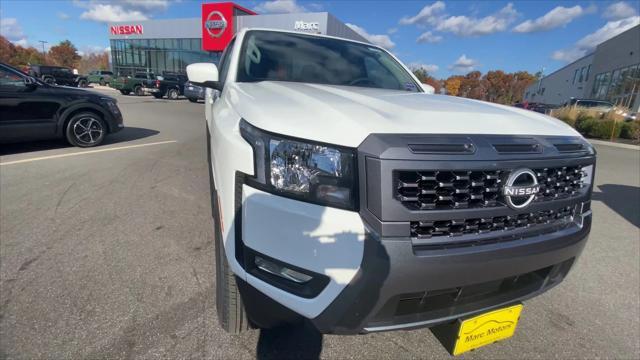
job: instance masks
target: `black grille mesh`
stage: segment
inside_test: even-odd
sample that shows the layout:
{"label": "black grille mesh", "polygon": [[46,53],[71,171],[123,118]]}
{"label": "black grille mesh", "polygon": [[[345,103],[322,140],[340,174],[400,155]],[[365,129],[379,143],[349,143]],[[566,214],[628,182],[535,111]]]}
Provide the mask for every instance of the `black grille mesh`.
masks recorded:
{"label": "black grille mesh", "polygon": [[434,221],[415,221],[410,224],[412,237],[423,239],[445,236],[456,236],[468,234],[482,234],[494,231],[501,231],[532,227],[537,225],[548,224],[556,222],[567,221],[574,215],[574,207],[567,206],[556,210],[547,210],[535,212],[524,213],[511,216],[501,216],[482,218],[473,218],[452,220]]}
{"label": "black grille mesh", "polygon": [[[397,171],[396,198],[411,210],[438,210],[495,207],[504,205],[501,201],[502,187],[511,170],[469,171],[464,170],[459,171],[427,170],[423,171]],[[544,201],[575,196],[580,188],[584,186],[582,181],[583,175],[582,166],[562,167],[534,169],[541,187],[535,201]]]}

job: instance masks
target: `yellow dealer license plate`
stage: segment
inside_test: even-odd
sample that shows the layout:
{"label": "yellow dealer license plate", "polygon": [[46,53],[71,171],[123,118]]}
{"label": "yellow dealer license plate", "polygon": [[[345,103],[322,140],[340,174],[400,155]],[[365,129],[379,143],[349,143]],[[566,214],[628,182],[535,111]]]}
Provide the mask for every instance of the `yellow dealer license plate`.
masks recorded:
{"label": "yellow dealer license plate", "polygon": [[519,304],[506,308],[496,310],[467,319],[461,322],[454,348],[453,355],[458,355],[471,350],[511,337],[515,333],[516,327],[523,305]]}

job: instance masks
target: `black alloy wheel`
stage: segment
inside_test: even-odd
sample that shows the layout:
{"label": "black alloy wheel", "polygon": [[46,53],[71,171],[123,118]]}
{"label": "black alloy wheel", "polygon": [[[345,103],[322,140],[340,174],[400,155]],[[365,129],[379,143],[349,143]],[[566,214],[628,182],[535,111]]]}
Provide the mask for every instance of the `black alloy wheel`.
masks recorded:
{"label": "black alloy wheel", "polygon": [[104,140],[107,130],[107,129],[102,119],[94,113],[90,112],[83,112],[74,116],[69,122],[67,126],[66,133],[67,140],[73,145],[80,147],[91,147],[99,145]]}

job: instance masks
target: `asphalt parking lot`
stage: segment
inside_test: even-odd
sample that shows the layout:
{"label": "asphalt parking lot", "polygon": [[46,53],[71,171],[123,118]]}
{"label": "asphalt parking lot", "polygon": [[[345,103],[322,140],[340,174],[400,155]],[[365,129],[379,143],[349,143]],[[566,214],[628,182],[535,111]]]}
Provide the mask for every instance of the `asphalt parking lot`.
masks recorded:
{"label": "asphalt parking lot", "polygon": [[[214,252],[207,169],[203,104],[117,95],[127,129],[110,137],[97,153],[70,147],[58,140],[0,147],[0,358],[190,358],[209,359],[318,357],[327,358],[447,358],[447,353],[428,330],[382,333],[363,336],[322,336],[307,328],[288,328],[265,331],[255,330],[233,338],[218,327],[215,311]],[[526,302],[516,335],[512,339],[469,353],[466,358],[638,358],[640,351],[640,151],[597,145],[599,155],[593,206],[595,220],[588,246],[565,282],[546,294]]]}

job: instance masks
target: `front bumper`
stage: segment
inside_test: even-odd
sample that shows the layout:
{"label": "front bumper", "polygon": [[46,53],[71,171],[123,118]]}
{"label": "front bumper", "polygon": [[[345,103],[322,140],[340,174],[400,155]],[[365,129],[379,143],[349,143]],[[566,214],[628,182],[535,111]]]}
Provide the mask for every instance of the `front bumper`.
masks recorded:
{"label": "front bumper", "polygon": [[143,92],[146,94],[158,94],[160,93],[160,89],[156,88],[151,88],[143,87]]}
{"label": "front bumper", "polygon": [[248,273],[242,284],[253,288],[250,293],[264,298],[243,299],[249,306],[249,315],[261,319],[258,323],[264,323],[265,303],[271,302],[280,308],[268,312],[293,314],[307,318],[321,333],[352,334],[433,326],[462,317],[527,299],[548,290],[562,281],[585,245],[591,224],[591,213],[587,210],[574,224],[559,231],[516,240],[478,246],[439,250],[420,250],[406,237],[380,237],[366,225],[358,213],[310,204],[269,194],[244,185],[242,191],[240,240],[236,245],[246,253],[257,253],[277,260],[295,269],[304,269],[317,276],[330,278],[324,288],[311,298],[298,296],[263,277],[253,276],[244,262]]}
{"label": "front bumper", "polygon": [[585,246],[590,228],[591,214],[584,218],[582,229],[576,226],[559,232],[506,243],[487,245],[474,248],[453,249],[421,252],[413,250],[408,239],[381,239],[370,233],[366,240],[362,266],[355,278],[333,303],[320,315],[310,321],[323,333],[350,334],[429,327],[531,298],[544,292],[562,281]]}

